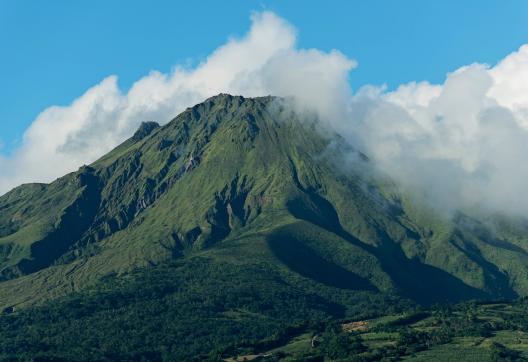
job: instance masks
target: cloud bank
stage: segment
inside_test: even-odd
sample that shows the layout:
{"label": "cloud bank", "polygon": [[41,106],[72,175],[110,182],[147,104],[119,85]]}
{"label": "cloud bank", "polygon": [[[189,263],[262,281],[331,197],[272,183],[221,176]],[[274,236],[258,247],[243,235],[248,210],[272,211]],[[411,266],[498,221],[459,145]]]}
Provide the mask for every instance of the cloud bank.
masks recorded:
{"label": "cloud bank", "polygon": [[88,90],[70,105],[49,107],[39,115],[24,134],[22,144],[9,158],[0,158],[0,195],[18,184],[29,182],[48,182],[68,172],[76,170],[80,165],[92,162],[132,135],[142,121],[155,121],[164,124],[187,107],[219,93],[241,94],[247,96],[257,96],[270,94],[287,96],[304,91],[302,99],[317,104],[320,110],[334,102],[333,96],[337,93],[343,98],[348,88],[347,73],[356,64],[336,51],[325,53],[314,49],[300,50],[295,47],[296,31],[292,26],[271,12],[253,13],[251,30],[241,39],[232,39],[217,49],[202,63],[192,69],[177,66],[168,75],[154,71],[138,81],[125,93],[119,89],[116,75],[110,76]]}
{"label": "cloud bank", "polygon": [[405,188],[422,191],[432,203],[446,210],[476,206],[489,210],[528,216],[528,194],[524,191],[528,173],[528,92],[528,44],[509,55],[496,65],[474,64],[462,67],[448,74],[444,83],[412,82],[388,93],[384,87],[368,86],[353,93],[348,82],[349,73],[357,63],[336,50],[325,52],[315,49],[299,49],[296,45],[296,29],[272,12],[253,13],[251,29],[243,38],[228,40],[195,68],[176,67],[168,74],[154,71],[137,81],[126,93],[119,89],[116,76],[110,76],[94,86],[68,106],[53,106],[43,111],[25,133],[22,145],[9,157],[0,158],[0,194],[23,182],[47,182],[98,158],[132,135],[142,121],[152,120],[164,123],[189,106],[221,92],[249,96],[274,95],[295,97],[297,104],[318,112],[323,124],[343,135],[369,156],[375,165]]}
{"label": "cloud bank", "polygon": [[[394,179],[411,190],[421,190],[432,204],[446,211],[453,211],[460,208],[477,208],[486,212],[498,212],[528,216],[528,194],[526,188],[528,173],[528,48],[526,44],[493,67],[482,64],[474,64],[462,67],[449,74],[443,85],[433,85],[426,82],[402,85],[394,92],[385,92],[379,88],[364,89],[353,96],[350,106],[352,125],[356,138],[381,169]],[[361,114],[353,113],[358,110],[363,110]]]}

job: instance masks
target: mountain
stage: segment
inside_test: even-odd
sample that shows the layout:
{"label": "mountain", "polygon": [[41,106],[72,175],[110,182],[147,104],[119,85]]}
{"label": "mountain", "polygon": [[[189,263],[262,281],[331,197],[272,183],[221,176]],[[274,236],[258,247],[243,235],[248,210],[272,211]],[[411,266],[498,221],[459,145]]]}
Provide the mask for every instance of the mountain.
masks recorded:
{"label": "mountain", "polygon": [[[528,221],[496,215],[484,217],[466,212],[447,218],[402,192],[389,180],[376,173],[370,159],[339,136],[321,129],[315,117],[296,114],[285,99],[271,97],[247,98],[221,94],[188,109],[164,126],[146,121],[132,137],[99,160],[49,184],[26,184],[0,197],[0,305],[6,312],[19,311],[8,320],[0,318],[0,336],[27,351],[53,351],[72,359],[54,340],[66,328],[77,341],[96,328],[101,351],[119,348],[105,345],[109,333],[141,346],[115,328],[123,323],[133,330],[151,327],[150,334],[159,336],[153,321],[179,320],[176,326],[169,325],[171,337],[187,345],[173,351],[181,358],[240,341],[267,341],[280,339],[283,332],[334,318],[358,318],[417,305],[473,299],[509,299],[528,294]],[[39,325],[50,334],[46,348],[5,338],[7,331],[17,330],[16,314],[27,323]],[[93,351],[84,359],[125,358],[126,354],[102,357]],[[167,348],[176,342],[157,340]],[[78,356],[87,353],[79,347]]]}

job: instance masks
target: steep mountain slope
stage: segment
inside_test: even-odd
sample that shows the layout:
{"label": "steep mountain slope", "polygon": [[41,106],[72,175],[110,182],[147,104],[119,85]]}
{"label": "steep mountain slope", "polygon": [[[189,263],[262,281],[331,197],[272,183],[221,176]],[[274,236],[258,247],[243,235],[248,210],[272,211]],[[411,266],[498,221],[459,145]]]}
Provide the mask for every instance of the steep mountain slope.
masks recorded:
{"label": "steep mountain slope", "polygon": [[[485,221],[460,213],[454,221],[445,219],[401,194],[389,181],[372,177],[370,161],[336,136],[320,132],[315,119],[302,121],[280,99],[269,97],[251,99],[220,94],[188,109],[162,128],[153,122],[143,124],[133,137],[99,160],[48,185],[40,184],[22,185],[0,198],[0,306],[26,306],[89,287],[103,278],[174,261],[185,263],[201,258],[211,263],[250,270],[260,264],[293,288],[323,288],[328,295],[395,294],[423,303],[474,298],[514,297],[528,292],[528,224],[523,221],[495,217]],[[356,156],[354,162],[347,162],[352,154]]]}

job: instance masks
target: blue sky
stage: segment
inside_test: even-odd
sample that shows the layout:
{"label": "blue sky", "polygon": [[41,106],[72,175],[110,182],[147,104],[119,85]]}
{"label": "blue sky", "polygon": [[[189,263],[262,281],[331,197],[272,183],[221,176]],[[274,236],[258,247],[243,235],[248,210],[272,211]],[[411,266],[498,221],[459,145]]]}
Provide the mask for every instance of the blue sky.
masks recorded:
{"label": "blue sky", "polygon": [[446,73],[466,64],[477,62],[493,64],[528,41],[528,2],[509,0],[426,1],[422,0],[394,1],[371,0],[367,1],[205,1],[201,2],[149,1],[42,1],[0,0],[0,139],[4,145],[0,152],[6,154],[16,147],[24,131],[41,111],[50,105],[65,105],[110,74],[118,74],[120,87],[126,89],[136,80],[154,69],[166,72],[175,64],[196,64],[232,36],[242,36],[250,26],[249,14],[254,10],[272,10],[295,26],[299,34],[298,41],[300,48],[316,48],[327,51],[334,48],[359,62],[359,67],[351,73],[350,80],[353,90],[364,84],[386,84],[391,88],[405,82],[425,80],[436,83],[443,82]]}

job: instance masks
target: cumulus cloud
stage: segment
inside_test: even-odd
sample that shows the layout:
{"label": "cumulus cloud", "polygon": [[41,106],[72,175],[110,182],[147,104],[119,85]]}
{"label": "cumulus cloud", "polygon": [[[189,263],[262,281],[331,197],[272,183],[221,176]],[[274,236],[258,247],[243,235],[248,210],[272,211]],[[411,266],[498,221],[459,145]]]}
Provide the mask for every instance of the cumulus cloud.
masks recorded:
{"label": "cumulus cloud", "polygon": [[464,208],[478,209],[487,212],[499,212],[528,216],[528,195],[525,191],[528,169],[526,158],[528,154],[528,46],[523,46],[493,67],[481,63],[462,67],[449,74],[443,85],[432,85],[426,82],[403,85],[393,92],[358,92],[351,101],[351,109],[367,109],[363,114],[351,116],[344,128],[353,127],[357,139],[379,168],[412,192],[420,191],[434,205],[448,211]]}
{"label": "cumulus cloud", "polygon": [[[288,96],[298,94],[301,101],[316,104],[321,111],[330,113],[339,108],[331,106],[339,99],[342,103],[348,89],[347,78],[348,71],[356,64],[337,51],[326,53],[314,49],[304,50],[296,48],[296,29],[270,11],[252,14],[252,27],[242,39],[230,39],[195,68],[175,67],[168,75],[154,71],[136,82],[126,93],[119,89],[116,76],[112,75],[105,79],[67,106],[53,106],[43,111],[24,134],[22,145],[8,158],[0,158],[0,194],[21,183],[38,181],[47,182],[96,159],[133,134],[141,122],[153,120],[163,124],[189,106],[222,92],[247,96],[276,95]],[[337,93],[341,96],[333,97]]]}
{"label": "cumulus cloud", "polygon": [[354,93],[349,86],[348,75],[357,63],[336,50],[325,52],[315,49],[299,49],[296,45],[296,30],[284,20],[270,12],[253,13],[251,30],[243,37],[230,39],[195,68],[177,67],[167,74],[154,71],[138,81],[125,93],[118,86],[116,76],[110,76],[89,90],[68,106],[48,108],[41,113],[25,133],[22,145],[12,156],[0,159],[0,194],[21,182],[49,181],[96,159],[131,135],[142,121],[153,120],[164,123],[189,106],[221,92],[249,96],[274,95],[294,97],[296,106],[318,112],[322,125],[339,133],[368,155],[374,165],[404,188],[423,195],[433,204],[446,211],[470,207],[528,216],[528,194],[523,191],[528,177],[528,163],[524,159],[528,153],[528,44],[509,55],[496,65],[474,64],[462,67],[448,74],[443,84],[431,84],[425,81],[405,84],[390,92],[382,86],[366,86]]}

